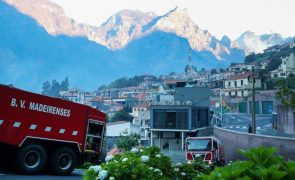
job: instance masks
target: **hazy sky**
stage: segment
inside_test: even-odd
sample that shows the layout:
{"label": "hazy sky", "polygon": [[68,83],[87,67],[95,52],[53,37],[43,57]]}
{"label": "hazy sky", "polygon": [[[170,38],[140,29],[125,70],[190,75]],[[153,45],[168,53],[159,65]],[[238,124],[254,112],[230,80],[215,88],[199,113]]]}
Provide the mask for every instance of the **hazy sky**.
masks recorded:
{"label": "hazy sky", "polygon": [[51,0],[64,8],[66,15],[80,22],[98,26],[108,19],[110,16],[123,9],[139,10],[145,12],[154,12],[158,15],[162,15],[171,10],[177,6],[181,8],[187,8],[190,15],[193,20],[200,28],[209,30],[211,33],[219,38],[226,34],[233,40],[247,30],[253,31],[257,34],[276,32],[280,33],[284,36],[295,36],[295,25],[294,21],[295,17],[295,0]]}

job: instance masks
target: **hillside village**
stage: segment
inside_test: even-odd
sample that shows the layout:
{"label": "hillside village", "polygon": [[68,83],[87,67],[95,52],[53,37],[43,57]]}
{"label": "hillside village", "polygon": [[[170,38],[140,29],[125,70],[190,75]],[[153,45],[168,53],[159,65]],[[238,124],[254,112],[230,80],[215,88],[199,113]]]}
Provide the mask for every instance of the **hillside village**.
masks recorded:
{"label": "hillside village", "polygon": [[[208,126],[215,122],[217,116],[223,116],[220,113],[221,105],[224,114],[228,113],[251,114],[252,110],[252,84],[251,80],[253,68],[254,70],[256,96],[255,107],[255,114],[271,118],[278,112],[277,106],[281,103],[274,97],[280,85],[294,86],[295,64],[295,42],[291,42],[283,45],[270,47],[260,54],[255,55],[251,54],[245,58],[245,63],[232,63],[227,69],[216,69],[206,70],[203,68],[197,72],[195,67],[190,64],[190,57],[184,73],[173,73],[157,77],[150,75],[135,76],[137,86],[129,86],[117,88],[118,84],[114,83],[108,86],[103,86],[94,92],[84,92],[77,89],[72,89],[60,92],[60,96],[65,99],[95,107],[107,113],[108,117],[107,131],[108,147],[110,149],[115,146],[116,140],[123,132],[140,134],[142,145],[156,145],[161,148],[178,150],[183,149],[183,141],[185,137],[198,133],[201,128]],[[131,115],[133,120],[127,121],[120,119],[113,119],[114,115],[120,111],[126,111]],[[276,125],[276,134],[281,134],[289,136],[294,136],[295,132],[284,127]],[[282,56],[278,59],[272,60],[279,52]],[[131,84],[130,82],[135,79],[130,78],[128,83]],[[246,130],[246,125],[241,128]],[[188,119],[184,122],[182,119]],[[127,78],[123,79],[128,82]],[[122,80],[116,82],[122,82]]]}

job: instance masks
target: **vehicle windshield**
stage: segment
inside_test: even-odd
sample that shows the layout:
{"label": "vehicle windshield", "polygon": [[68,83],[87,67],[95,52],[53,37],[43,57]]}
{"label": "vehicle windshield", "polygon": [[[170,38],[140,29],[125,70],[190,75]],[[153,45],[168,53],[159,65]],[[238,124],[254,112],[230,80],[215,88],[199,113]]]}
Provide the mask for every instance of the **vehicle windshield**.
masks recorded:
{"label": "vehicle windshield", "polygon": [[209,139],[190,139],[192,140],[187,140],[187,150],[202,151],[210,151],[211,149],[211,140]]}

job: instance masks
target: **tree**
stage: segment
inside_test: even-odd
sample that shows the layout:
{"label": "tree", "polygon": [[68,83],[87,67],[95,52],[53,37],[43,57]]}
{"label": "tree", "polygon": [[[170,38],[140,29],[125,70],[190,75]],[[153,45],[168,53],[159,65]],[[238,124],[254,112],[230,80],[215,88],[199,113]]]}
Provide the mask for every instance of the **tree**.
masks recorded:
{"label": "tree", "polygon": [[66,77],[66,79],[61,82],[59,90],[62,91],[66,91],[70,88],[69,87],[68,77]]}
{"label": "tree", "polygon": [[283,87],[276,93],[275,97],[279,99],[282,104],[288,107],[290,107],[295,110],[295,92],[290,88],[285,86]]}
{"label": "tree", "polygon": [[125,109],[123,109],[115,113],[112,119],[112,122],[121,121],[125,121],[130,122],[132,121],[134,117],[128,113]]}
{"label": "tree", "polygon": [[200,68],[202,69],[199,71],[204,72],[207,70],[205,68]]}
{"label": "tree", "polygon": [[51,86],[51,85],[49,81],[47,81],[43,83],[42,86],[42,90],[41,94],[44,95],[48,95],[49,90],[50,92]]}
{"label": "tree", "polygon": [[52,80],[52,82],[47,81],[42,84],[42,90],[41,94],[49,96],[58,97],[59,97],[59,92],[62,91],[66,91],[70,88],[69,87],[68,77],[60,83],[56,80]]}
{"label": "tree", "polygon": [[117,146],[119,149],[123,149],[127,151],[130,151],[132,147],[133,147],[139,144],[139,142],[138,142],[140,137],[139,134],[133,133],[132,132],[128,135],[127,129],[126,131],[125,131],[121,134],[120,135],[117,142]]}
{"label": "tree", "polygon": [[250,63],[254,61],[255,59],[256,61],[256,57],[255,53],[251,53],[250,55],[246,56],[244,62],[246,63]]}
{"label": "tree", "polygon": [[212,69],[211,72],[211,74],[217,74],[217,70],[216,69]]}
{"label": "tree", "polygon": [[172,76],[176,75],[176,73],[174,72],[170,72],[169,75]]}

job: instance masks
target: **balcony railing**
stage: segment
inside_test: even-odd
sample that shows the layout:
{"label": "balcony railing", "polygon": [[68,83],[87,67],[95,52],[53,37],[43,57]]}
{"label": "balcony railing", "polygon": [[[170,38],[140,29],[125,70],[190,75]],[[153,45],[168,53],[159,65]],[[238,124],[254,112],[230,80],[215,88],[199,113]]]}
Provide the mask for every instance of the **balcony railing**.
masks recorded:
{"label": "balcony railing", "polygon": [[151,101],[151,105],[158,106],[165,105],[178,106],[176,105],[183,106],[188,106],[193,104],[193,102],[191,101]]}

